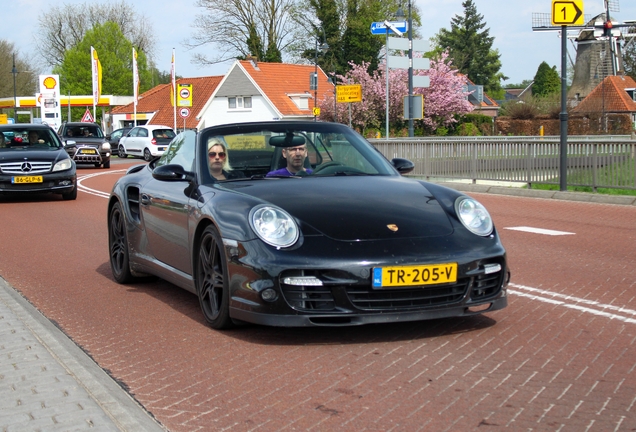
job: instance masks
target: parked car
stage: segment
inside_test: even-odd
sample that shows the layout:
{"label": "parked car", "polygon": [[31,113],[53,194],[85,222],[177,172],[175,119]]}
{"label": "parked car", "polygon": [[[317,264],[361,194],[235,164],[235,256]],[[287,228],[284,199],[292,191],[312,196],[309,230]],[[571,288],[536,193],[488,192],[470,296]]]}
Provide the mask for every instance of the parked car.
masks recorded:
{"label": "parked car", "polygon": [[102,129],[97,123],[81,122],[67,122],[62,124],[58,130],[58,134],[62,139],[66,150],[71,157],[76,163],[83,164],[92,164],[96,167],[110,168],[111,148],[110,144],[104,135]]}
{"label": "parked car", "polygon": [[117,149],[119,144],[120,139],[128,133],[132,128],[133,127],[125,127],[123,128],[117,129],[112,132],[111,133],[106,135],[106,140],[108,140],[111,147],[111,149]]}
{"label": "parked car", "polygon": [[50,193],[59,194],[66,200],[75,200],[77,196],[76,165],[65,150],[61,141],[53,129],[46,125],[36,124],[6,124],[0,126],[0,193],[18,195],[38,193]]}
{"label": "parked car", "polygon": [[[507,304],[507,285],[510,277],[505,251],[488,211],[478,201],[451,188],[401,176],[415,168],[407,159],[388,160],[355,131],[341,124],[305,121],[277,121],[226,125],[179,133],[161,158],[131,168],[114,184],[107,209],[110,266],[116,282],[128,283],[143,275],[156,275],[197,295],[206,323],[220,330],[241,322],[280,326],[340,326],[466,316],[503,309]],[[306,150],[304,176],[284,174],[286,155],[303,155]],[[221,162],[226,180],[217,180],[211,171]]]}
{"label": "parked car", "polygon": [[167,126],[155,125],[145,125],[135,127],[126,135],[121,138],[118,147],[118,157],[125,158],[129,155],[145,158],[144,160],[149,161],[154,157],[161,156],[168,146],[170,142],[176,135],[173,129]]}

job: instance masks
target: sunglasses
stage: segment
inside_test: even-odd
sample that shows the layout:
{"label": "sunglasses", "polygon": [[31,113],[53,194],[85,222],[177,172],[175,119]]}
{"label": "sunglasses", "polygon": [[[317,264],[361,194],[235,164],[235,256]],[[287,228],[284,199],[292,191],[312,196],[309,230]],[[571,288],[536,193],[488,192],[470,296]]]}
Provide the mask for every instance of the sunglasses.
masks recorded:
{"label": "sunglasses", "polygon": [[224,152],[209,152],[208,155],[210,158],[214,158],[218,155],[219,158],[222,159],[226,157],[226,153]]}

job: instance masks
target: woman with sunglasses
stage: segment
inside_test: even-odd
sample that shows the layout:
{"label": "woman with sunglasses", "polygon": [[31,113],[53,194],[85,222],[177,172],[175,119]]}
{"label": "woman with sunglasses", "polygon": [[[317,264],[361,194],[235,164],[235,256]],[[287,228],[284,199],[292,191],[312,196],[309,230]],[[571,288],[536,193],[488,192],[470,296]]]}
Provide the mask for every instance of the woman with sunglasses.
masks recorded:
{"label": "woman with sunglasses", "polygon": [[211,137],[208,141],[208,163],[210,174],[217,180],[223,180],[239,178],[243,178],[244,176],[243,172],[232,170],[230,165],[226,146],[221,137]]}

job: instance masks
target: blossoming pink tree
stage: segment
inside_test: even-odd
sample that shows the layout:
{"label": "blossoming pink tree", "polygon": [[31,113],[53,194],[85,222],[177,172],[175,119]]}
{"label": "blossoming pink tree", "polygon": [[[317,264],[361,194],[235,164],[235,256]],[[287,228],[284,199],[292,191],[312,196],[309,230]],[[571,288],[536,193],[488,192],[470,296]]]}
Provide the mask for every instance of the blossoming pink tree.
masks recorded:
{"label": "blossoming pink tree", "polygon": [[[353,127],[363,132],[369,128],[383,129],[385,124],[386,110],[386,75],[384,66],[372,74],[367,72],[368,62],[360,65],[351,64],[352,69],[344,76],[340,75],[336,76],[338,85],[362,84],[362,102],[334,104],[334,95],[320,101],[321,112],[320,120],[334,121],[334,109],[336,109],[337,121],[346,124],[350,122]],[[425,113],[422,122],[425,127],[432,131],[441,126],[447,126],[456,121],[456,116],[470,112],[473,108],[467,99],[466,78],[453,69],[447,53],[443,53],[440,58],[431,60],[430,69],[415,71],[415,75],[428,75],[430,79],[430,88],[414,88],[414,94],[424,94]],[[389,120],[392,129],[404,127],[403,111],[404,97],[408,95],[408,71],[403,69],[389,69]]]}

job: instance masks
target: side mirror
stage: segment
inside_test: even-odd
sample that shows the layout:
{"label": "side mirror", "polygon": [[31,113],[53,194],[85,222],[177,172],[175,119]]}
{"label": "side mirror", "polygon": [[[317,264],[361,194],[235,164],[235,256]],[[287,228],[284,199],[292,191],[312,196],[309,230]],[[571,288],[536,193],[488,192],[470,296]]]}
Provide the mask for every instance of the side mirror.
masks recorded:
{"label": "side mirror", "polygon": [[158,167],[153,170],[152,174],[155,179],[162,181],[185,181],[190,182],[194,181],[195,177],[194,173],[185,170],[181,165],[175,164],[169,164],[167,165],[163,165]]}
{"label": "side mirror", "polygon": [[391,162],[395,169],[402,175],[409,173],[414,170],[414,166],[415,167],[413,162],[407,159],[401,158],[392,158]]}

